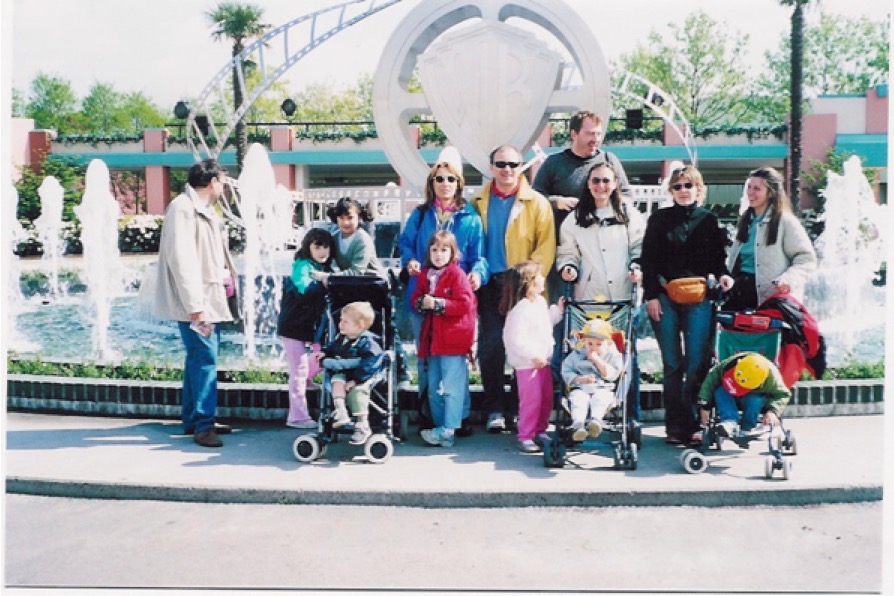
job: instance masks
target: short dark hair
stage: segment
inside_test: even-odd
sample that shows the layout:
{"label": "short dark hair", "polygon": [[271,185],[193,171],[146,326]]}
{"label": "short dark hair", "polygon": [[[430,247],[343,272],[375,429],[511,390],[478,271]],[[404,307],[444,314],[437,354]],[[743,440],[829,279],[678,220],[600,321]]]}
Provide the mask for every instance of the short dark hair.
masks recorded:
{"label": "short dark hair", "polygon": [[342,197],[336,203],[327,209],[326,214],[332,223],[338,224],[337,218],[341,216],[349,213],[352,209],[357,211],[361,222],[365,221],[370,222],[374,219],[372,214],[368,210],[367,206],[352,198],[348,197]]}
{"label": "short dark hair", "polygon": [[582,110],[573,114],[569,122],[569,131],[580,132],[584,120],[589,119],[593,120],[597,126],[602,126],[602,118],[594,112]]}
{"label": "short dark hair", "polygon": [[213,180],[226,172],[215,159],[206,159],[190,167],[188,174],[188,184],[194,188],[201,188],[209,186]]}

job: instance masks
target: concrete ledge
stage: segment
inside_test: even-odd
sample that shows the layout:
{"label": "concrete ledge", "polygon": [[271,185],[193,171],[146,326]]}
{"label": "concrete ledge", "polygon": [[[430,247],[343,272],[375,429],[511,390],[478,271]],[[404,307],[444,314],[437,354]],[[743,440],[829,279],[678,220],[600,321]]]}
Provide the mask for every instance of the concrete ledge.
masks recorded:
{"label": "concrete ledge", "polygon": [[[141,381],[60,377],[10,374],[7,379],[7,409],[47,413],[62,413],[119,416],[180,418],[180,382]],[[884,379],[867,379],[863,380],[807,381],[797,383],[793,398],[786,412],[786,417],[799,417],[879,414],[884,412]],[[288,410],[288,386],[284,384],[254,384],[218,383],[218,413],[221,418],[243,420],[280,420],[286,417]],[[664,416],[661,385],[643,384],[641,388],[642,421],[661,421]],[[473,410],[480,402],[482,391],[480,385],[472,385]],[[401,393],[399,405],[411,403],[415,391]],[[311,405],[318,403],[313,390],[309,394]]]}
{"label": "concrete ledge", "polygon": [[352,491],[276,490],[195,486],[171,486],[115,483],[69,482],[17,477],[9,477],[6,482],[7,493],[88,499],[141,500],[173,501],[177,502],[306,505],[388,506],[424,508],[509,508],[532,507],[657,507],[680,506],[715,507],[748,506],[797,506],[836,503],[851,503],[883,500],[883,487],[879,485],[826,487],[775,490],[749,489],[714,491],[689,490],[643,491],[519,492],[514,491],[494,492]]}

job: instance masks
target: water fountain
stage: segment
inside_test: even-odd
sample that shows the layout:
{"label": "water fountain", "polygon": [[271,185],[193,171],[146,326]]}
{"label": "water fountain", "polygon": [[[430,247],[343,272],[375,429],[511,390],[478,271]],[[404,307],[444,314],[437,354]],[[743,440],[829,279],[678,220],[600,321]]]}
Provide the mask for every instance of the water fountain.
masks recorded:
{"label": "water fountain", "polygon": [[3,206],[2,217],[6,228],[4,236],[9,244],[3,247],[2,270],[5,274],[4,283],[4,295],[6,299],[3,328],[7,331],[6,337],[10,345],[21,345],[24,341],[18,330],[17,319],[23,308],[23,297],[19,283],[20,275],[19,259],[14,253],[17,244],[26,237],[25,231],[17,217],[18,194],[14,186],[11,185],[7,192],[8,199],[2,202]]}
{"label": "water fountain", "polygon": [[[240,218],[245,231],[245,245],[239,270],[242,281],[242,303],[244,314],[244,329],[254,331],[245,333],[245,357],[250,363],[257,360],[256,334],[269,336],[275,333],[276,324],[282,287],[282,276],[290,274],[290,269],[276,265],[283,260],[280,256],[285,243],[294,235],[292,224],[292,200],[287,190],[276,182],[272,166],[265,148],[258,144],[252,144],[246,155],[243,170],[238,179],[238,206]],[[291,256],[287,256],[286,261],[291,262]]]}
{"label": "water fountain", "polygon": [[62,234],[63,208],[64,189],[55,177],[47,176],[43,181],[38,189],[41,202],[41,215],[33,221],[43,248],[43,259],[49,263],[49,270],[48,274],[50,293],[51,298],[57,298],[64,294],[64,290],[60,287],[59,276],[59,266],[64,250]]}
{"label": "water fountain", "polygon": [[888,219],[887,206],[876,204],[874,192],[864,175],[859,157],[853,156],[844,164],[843,175],[828,171],[826,188],[822,193],[825,200],[823,218],[825,229],[815,242],[818,258],[818,273],[809,281],[806,290],[805,305],[816,317],[827,340],[830,364],[836,365],[851,359],[866,360],[871,352],[878,358],[879,346],[884,346],[885,287],[874,287],[872,282],[885,258]]}
{"label": "water fountain", "polygon": [[122,291],[120,283],[121,277],[120,254],[118,246],[118,218],[120,214],[119,207],[110,189],[110,177],[108,167],[101,160],[93,159],[88,166],[85,181],[85,189],[81,204],[74,209],[81,222],[82,230],[83,262],[82,277],[88,288],[88,303],[87,312],[92,320],[93,353],[103,362],[115,359],[116,355],[110,346],[108,338],[111,299]]}

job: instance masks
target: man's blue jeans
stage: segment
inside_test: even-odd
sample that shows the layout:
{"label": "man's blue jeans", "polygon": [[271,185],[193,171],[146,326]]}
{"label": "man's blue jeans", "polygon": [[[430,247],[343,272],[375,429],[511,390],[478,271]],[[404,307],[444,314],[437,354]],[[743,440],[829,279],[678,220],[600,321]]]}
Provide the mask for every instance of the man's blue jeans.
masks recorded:
{"label": "man's blue jeans", "polygon": [[663,292],[659,298],[663,313],[659,321],[650,320],[654,330],[663,361],[663,398],[665,409],[665,424],[668,437],[688,439],[690,435],[698,429],[695,407],[698,391],[707,371],[713,320],[712,302],[706,301],[692,305],[681,305],[673,303]]}
{"label": "man's blue jeans", "polygon": [[756,426],[765,402],[764,394],[750,393],[737,399],[721,386],[715,389],[714,396],[716,410],[721,422],[728,421],[739,423],[739,410],[741,405],[742,414],[741,429],[745,431],[751,430]]}
{"label": "man's blue jeans", "polygon": [[190,322],[178,322],[180,334],[186,351],[183,377],[182,400],[182,420],[185,431],[193,431],[197,433],[213,429],[217,404],[217,361],[220,338],[219,326],[215,325],[213,333],[207,338],[190,328]]}

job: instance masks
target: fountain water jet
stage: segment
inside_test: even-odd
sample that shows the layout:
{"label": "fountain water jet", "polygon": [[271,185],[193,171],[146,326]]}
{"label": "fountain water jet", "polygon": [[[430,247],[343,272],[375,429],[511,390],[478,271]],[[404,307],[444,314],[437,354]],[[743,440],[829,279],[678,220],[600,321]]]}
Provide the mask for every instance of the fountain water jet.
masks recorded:
{"label": "fountain water jet", "polygon": [[4,288],[3,294],[6,298],[4,313],[5,320],[3,328],[7,330],[6,335],[10,346],[21,347],[25,341],[19,332],[17,326],[18,315],[22,312],[23,300],[20,284],[20,268],[19,259],[14,252],[18,243],[26,238],[25,230],[17,218],[18,194],[14,186],[10,185],[7,192],[9,200],[3,201],[2,217],[6,228],[4,237],[9,244],[3,247],[2,270],[5,275],[3,280]]}
{"label": "fountain water jet", "polygon": [[826,202],[822,219],[825,223],[824,230],[815,243],[818,259],[818,273],[807,283],[805,303],[818,321],[829,346],[829,362],[850,360],[861,347],[856,341],[859,336],[861,343],[869,339],[865,333],[868,328],[884,327],[884,288],[874,287],[872,281],[885,258],[885,243],[887,236],[887,207],[876,202],[873,190],[863,173],[860,158],[853,156],[845,162],[843,176],[831,171],[827,173],[827,186],[822,192]]}
{"label": "fountain water jet", "polygon": [[121,282],[122,277],[118,244],[118,227],[119,207],[111,191],[109,169],[103,161],[94,158],[88,166],[85,179],[85,190],[81,204],[74,209],[81,222],[82,229],[81,240],[83,248],[83,276],[88,289],[89,304],[88,311],[92,316],[93,328],[92,332],[93,350],[101,361],[109,361],[117,358],[108,343],[108,330],[110,322],[110,301],[123,290]]}
{"label": "fountain water jet", "polygon": [[54,176],[46,176],[38,189],[38,193],[41,200],[41,215],[33,221],[43,248],[43,259],[49,261],[49,295],[53,298],[58,298],[66,292],[60,287],[59,276],[59,266],[63,252],[62,225],[64,189]]}

